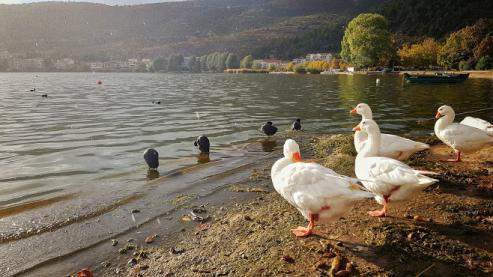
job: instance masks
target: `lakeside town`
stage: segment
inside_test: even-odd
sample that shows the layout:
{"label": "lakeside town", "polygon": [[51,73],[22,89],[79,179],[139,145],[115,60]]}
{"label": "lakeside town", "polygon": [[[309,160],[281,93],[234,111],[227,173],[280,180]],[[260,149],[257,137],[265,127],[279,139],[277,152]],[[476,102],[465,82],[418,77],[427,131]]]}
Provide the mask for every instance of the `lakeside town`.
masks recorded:
{"label": "lakeside town", "polygon": [[[120,60],[96,61],[88,62],[70,58],[63,58],[54,60],[40,57],[32,57],[28,58],[21,55],[15,55],[6,50],[0,50],[0,71],[7,72],[83,72],[91,71],[96,72],[142,72],[169,71],[156,65],[162,58],[153,59],[147,58],[131,58],[124,60]],[[271,71],[288,69],[293,65],[297,65],[312,62],[325,62],[328,66],[332,61],[332,66],[337,66],[332,53],[310,53],[303,57],[299,57],[292,60],[282,60],[274,58],[264,59],[254,59],[249,55],[243,58],[246,63],[245,68],[261,69]],[[192,59],[199,63],[200,58],[193,56],[187,56],[177,55],[179,64],[174,71],[179,72],[187,72],[194,71]],[[233,69],[240,68],[240,61],[233,61],[232,65],[225,65],[226,69]],[[202,71],[214,71],[205,69]]]}

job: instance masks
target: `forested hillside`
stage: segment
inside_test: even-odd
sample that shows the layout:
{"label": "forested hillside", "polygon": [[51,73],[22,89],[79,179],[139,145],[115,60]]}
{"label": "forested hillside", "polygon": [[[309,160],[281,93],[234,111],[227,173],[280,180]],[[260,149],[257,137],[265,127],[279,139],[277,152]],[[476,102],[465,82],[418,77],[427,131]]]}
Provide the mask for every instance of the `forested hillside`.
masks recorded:
{"label": "forested hillside", "polygon": [[40,56],[52,58],[71,57],[87,61],[139,57],[152,58],[180,53],[186,55],[200,55],[216,52],[234,52],[242,56],[251,52],[257,57],[269,57],[291,58],[313,51],[339,52],[344,27],[350,19],[361,12],[370,11],[380,12],[388,18],[393,32],[401,33],[408,40],[429,36],[441,39],[447,34],[474,22],[479,18],[493,18],[493,1],[483,0],[460,1],[455,0],[302,0],[194,0],[193,1],[127,6],[111,6],[87,3],[57,2],[17,5],[0,5],[0,49],[28,57]]}

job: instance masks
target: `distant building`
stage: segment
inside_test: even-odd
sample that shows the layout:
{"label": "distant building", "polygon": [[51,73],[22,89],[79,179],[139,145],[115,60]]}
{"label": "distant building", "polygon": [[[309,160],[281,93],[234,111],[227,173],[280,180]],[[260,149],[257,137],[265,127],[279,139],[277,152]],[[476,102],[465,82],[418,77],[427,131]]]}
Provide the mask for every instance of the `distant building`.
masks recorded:
{"label": "distant building", "polygon": [[90,65],[89,66],[90,70],[95,71],[99,71],[104,69],[104,65],[103,62],[92,62],[88,64]]}
{"label": "distant building", "polygon": [[7,60],[11,58],[11,56],[9,52],[10,51],[4,50],[0,50],[0,59],[5,59]]}
{"label": "distant building", "polygon": [[305,59],[306,59],[307,62],[314,61],[327,61],[327,62],[331,60],[332,58],[332,54],[328,53],[314,53],[310,54],[307,54]]}
{"label": "distant building", "polygon": [[9,66],[11,70],[16,71],[41,71],[45,69],[44,62],[45,61],[41,58],[33,58],[29,59],[14,59],[10,60],[10,62]]}
{"label": "distant building", "polygon": [[306,62],[306,59],[304,58],[296,58],[291,61],[295,64],[302,64]]}
{"label": "distant building", "polygon": [[263,60],[254,60],[254,65],[255,63],[260,64],[260,65],[262,69],[269,69],[267,68],[274,66],[272,67],[278,68],[286,66],[290,62],[288,61],[281,60],[275,59],[265,59]]}
{"label": "distant building", "polygon": [[127,65],[130,70],[134,70],[138,68],[139,62],[139,60],[134,58],[132,59],[128,59],[127,64]]}
{"label": "distant building", "polygon": [[152,66],[153,62],[151,59],[142,59],[141,62],[145,65],[147,70],[150,70]]}
{"label": "distant building", "polygon": [[57,60],[54,64],[55,69],[60,70],[69,70],[73,69],[75,65],[75,61],[73,59],[69,58],[63,58],[65,59]]}

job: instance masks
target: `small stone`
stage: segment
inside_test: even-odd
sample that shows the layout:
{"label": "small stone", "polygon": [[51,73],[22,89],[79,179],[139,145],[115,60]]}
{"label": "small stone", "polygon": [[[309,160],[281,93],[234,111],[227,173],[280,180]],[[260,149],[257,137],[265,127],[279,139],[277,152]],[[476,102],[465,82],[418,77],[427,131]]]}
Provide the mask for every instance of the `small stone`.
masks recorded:
{"label": "small stone", "polygon": [[414,232],[412,232],[408,234],[407,237],[408,240],[412,240],[414,235]]}
{"label": "small stone", "polygon": [[421,216],[417,215],[412,218],[416,221],[422,221],[423,219]]}
{"label": "small stone", "polygon": [[173,247],[171,247],[169,252],[171,253],[169,254],[180,254],[186,251],[183,249],[176,249]]}
{"label": "small stone", "polygon": [[244,219],[248,221],[252,221],[252,219],[249,215],[245,215],[244,218]]}
{"label": "small stone", "polygon": [[319,262],[318,264],[317,262],[316,268],[319,269],[323,270],[327,270],[329,269],[329,265],[327,263],[323,262]]}
{"label": "small stone", "polygon": [[112,264],[106,261],[105,261],[101,263],[102,266],[106,268],[110,267],[111,265]]}
{"label": "small stone", "polygon": [[118,250],[119,254],[126,254],[127,253],[127,249],[125,248],[121,248]]}
{"label": "small stone", "polygon": [[112,239],[111,242],[112,246],[116,246],[118,244],[118,240],[114,239]]}
{"label": "small stone", "polygon": [[148,244],[152,243],[158,235],[156,234],[152,234],[154,235],[151,235],[145,238],[144,242]]}
{"label": "small stone", "polygon": [[132,213],[140,213],[140,210],[136,209],[132,209],[131,212]]}
{"label": "small stone", "polygon": [[403,216],[408,219],[412,219],[413,217],[411,214],[407,213]]}
{"label": "small stone", "polygon": [[335,245],[338,246],[342,247],[343,245],[343,243],[339,241],[338,242],[337,241]]}
{"label": "small stone", "polygon": [[126,241],[129,242],[134,242],[137,241],[133,238],[130,238]]}
{"label": "small stone", "polygon": [[287,255],[283,255],[282,258],[283,261],[290,263],[294,263],[295,261],[291,256]]}
{"label": "small stone", "polygon": [[135,266],[137,263],[137,259],[133,258],[132,258],[127,262],[127,266],[128,265],[131,267]]}

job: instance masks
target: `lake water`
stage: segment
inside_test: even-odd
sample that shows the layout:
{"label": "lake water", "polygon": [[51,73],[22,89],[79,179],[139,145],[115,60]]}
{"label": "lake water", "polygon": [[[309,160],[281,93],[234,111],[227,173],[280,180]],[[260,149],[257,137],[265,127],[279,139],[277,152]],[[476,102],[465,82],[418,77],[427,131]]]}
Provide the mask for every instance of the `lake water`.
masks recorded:
{"label": "lake water", "polygon": [[[375,85],[376,76],[309,76],[242,75],[202,74],[112,74],[64,73],[44,74],[21,73],[17,74],[0,74],[0,209],[22,203],[39,200],[61,192],[68,187],[77,187],[89,183],[93,184],[124,175],[126,180],[145,181],[145,175],[127,173],[143,171],[142,152],[149,147],[157,148],[161,156],[161,169],[165,171],[194,162],[187,158],[196,154],[192,140],[203,133],[210,137],[213,147],[219,151],[231,144],[259,136],[258,127],[264,122],[270,120],[283,129],[287,129],[294,118],[302,118],[303,127],[308,131],[333,133],[347,132],[359,119],[348,115],[349,109],[359,102],[366,102],[373,108],[375,116],[384,131],[415,136],[427,134],[432,131],[433,120],[425,124],[417,124],[418,120],[432,118],[440,104],[449,104],[458,112],[489,107],[493,101],[493,81],[485,79],[472,79],[457,85],[405,85],[400,76],[378,76],[382,83]],[[492,114],[490,110],[476,115],[492,120]],[[161,105],[153,104],[152,100],[161,100]],[[41,98],[41,93],[48,93],[48,98]],[[28,92],[35,87],[37,92]],[[99,79],[103,85],[96,84]]]}
{"label": "lake water", "polygon": [[[428,136],[433,130],[434,116],[438,105],[449,104],[459,112],[489,108],[493,102],[493,81],[488,79],[470,79],[460,85],[406,85],[400,76],[326,75],[279,75],[171,74],[9,73],[0,75],[0,262],[0,276],[13,274],[33,267],[45,261],[65,255],[123,233],[173,210],[169,199],[186,191],[199,196],[207,195],[245,176],[244,168],[266,157],[270,159],[271,144],[260,144],[265,141],[257,130],[265,121],[273,121],[282,131],[287,130],[294,119],[299,117],[306,132],[321,133],[348,133],[361,119],[349,115],[349,110],[360,102],[369,103],[383,131],[413,137]],[[142,154],[150,146],[160,152],[160,174],[165,178],[149,181]],[[193,146],[194,139],[203,133],[210,137],[212,145],[210,163],[202,164],[204,160]],[[493,110],[473,114],[492,122]],[[139,217],[129,213],[132,208],[140,209]],[[381,79],[380,85],[375,84],[376,77]],[[50,248],[44,247],[47,242],[54,245]],[[161,104],[152,104],[157,99]]]}

